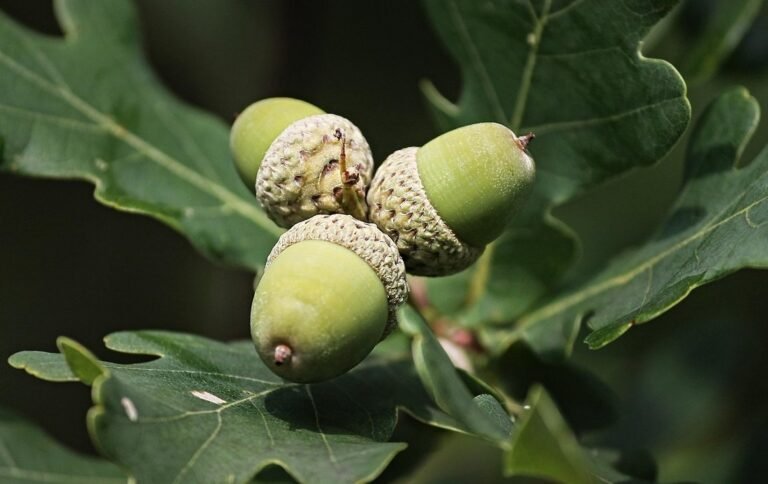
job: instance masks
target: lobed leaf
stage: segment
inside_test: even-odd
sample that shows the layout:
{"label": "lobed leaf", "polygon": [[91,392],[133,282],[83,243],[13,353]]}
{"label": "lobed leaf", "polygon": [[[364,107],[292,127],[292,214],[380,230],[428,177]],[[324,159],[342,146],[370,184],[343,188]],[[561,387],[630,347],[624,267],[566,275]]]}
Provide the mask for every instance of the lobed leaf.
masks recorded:
{"label": "lobed leaf", "polygon": [[129,0],[57,0],[55,7],[65,38],[48,37],[28,30],[0,13],[0,137],[3,147],[0,170],[26,175],[88,180],[95,185],[95,198],[116,209],[145,214],[157,218],[185,235],[197,248],[216,259],[255,269],[261,266],[280,232],[261,210],[236,173],[228,147],[228,128],[220,121],[180,102],[161,86],[142,55],[135,10]]}
{"label": "lobed leaf", "polygon": [[574,319],[586,319],[593,331],[586,339],[590,347],[599,348],[613,341],[634,326],[652,319],[678,303],[697,287],[745,267],[768,268],[768,149],[764,149],[751,164],[738,167],[738,159],[759,121],[759,106],[744,88],[738,88],[726,92],[714,101],[703,115],[692,136],[687,153],[685,181],[678,198],[660,229],[644,244],[619,256],[600,273],[521,318],[515,328],[487,334],[488,340],[503,348],[516,339],[539,340],[561,332],[563,326]]}
{"label": "lobed leaf", "polygon": [[685,85],[676,70],[666,62],[644,58],[639,52],[640,42],[652,26],[668,13],[677,0],[638,0],[619,2],[611,0],[531,0],[521,1],[425,0],[426,9],[437,32],[461,67],[463,89],[456,104],[444,99],[430,83],[423,89],[443,130],[479,121],[494,121],[507,125],[518,134],[531,131],[538,137],[529,148],[537,163],[537,179],[527,208],[470,272],[433,284],[433,294],[449,290],[446,286],[460,286],[451,292],[469,293],[459,317],[465,324],[506,323],[523,313],[553,289],[579,249],[577,239],[570,229],[550,215],[551,208],[602,182],[634,168],[654,163],[668,152],[686,128],[690,115]]}
{"label": "lobed leaf", "polygon": [[88,483],[101,484],[130,482],[128,478],[117,466],[99,459],[78,454],[68,449],[55,441],[36,426],[8,410],[0,408],[0,480],[6,484],[19,483]]}
{"label": "lobed leaf", "polygon": [[[405,443],[389,442],[400,408],[422,421],[443,428],[472,433],[464,424],[436,408],[423,388],[410,360],[373,357],[342,377],[320,384],[302,385],[285,382],[274,375],[261,362],[249,341],[227,344],[192,335],[155,331],[113,333],[105,338],[106,347],[123,353],[156,356],[152,361],[134,364],[117,364],[97,360],[89,351],[68,339],[59,339],[60,355],[24,351],[11,357],[11,364],[41,378],[62,381],[72,381],[66,370],[85,383],[92,381],[94,406],[88,414],[88,426],[94,441],[101,452],[126,468],[140,482],[247,482],[267,466],[278,465],[300,482],[368,482],[377,476],[395,455],[406,447]],[[94,368],[101,368],[101,374],[92,380]]]}

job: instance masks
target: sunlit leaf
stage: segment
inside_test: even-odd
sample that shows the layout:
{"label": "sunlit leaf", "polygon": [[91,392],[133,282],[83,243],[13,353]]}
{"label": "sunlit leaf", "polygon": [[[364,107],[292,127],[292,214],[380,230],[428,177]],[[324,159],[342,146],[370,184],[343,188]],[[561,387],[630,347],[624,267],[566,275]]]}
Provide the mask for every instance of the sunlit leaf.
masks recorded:
{"label": "sunlit leaf", "polygon": [[129,0],[60,0],[54,3],[65,38],[47,37],[27,29],[0,13],[0,139],[4,140],[0,169],[26,175],[88,180],[95,185],[95,198],[117,209],[146,214],[163,221],[186,236],[198,248],[214,258],[255,269],[261,266],[280,231],[258,206],[235,172],[228,146],[228,129],[222,122],[180,102],[159,84],[142,53],[136,13]]}

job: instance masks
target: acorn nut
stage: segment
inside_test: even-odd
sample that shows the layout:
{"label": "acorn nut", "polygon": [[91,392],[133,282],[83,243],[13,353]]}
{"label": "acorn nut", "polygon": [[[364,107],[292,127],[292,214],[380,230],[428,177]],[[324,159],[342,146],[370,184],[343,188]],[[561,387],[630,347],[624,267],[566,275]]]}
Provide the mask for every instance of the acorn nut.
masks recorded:
{"label": "acorn nut", "polygon": [[317,214],[348,213],[360,219],[366,219],[367,206],[365,200],[366,189],[371,180],[374,165],[370,147],[358,128],[345,118],[324,112],[311,104],[292,98],[270,98],[252,104],[236,118],[230,134],[230,144],[240,176],[255,192],[257,198],[269,217],[279,226],[288,228]]}
{"label": "acorn nut", "polygon": [[265,271],[256,289],[251,312],[251,332],[257,351],[264,362],[274,373],[287,380],[303,383],[318,382],[343,374],[359,363],[396,325],[395,311],[406,299],[408,292],[404,264],[393,241],[371,224],[360,221],[348,215],[335,214],[316,216],[297,224],[281,236],[268,258]]}
{"label": "acorn nut", "polygon": [[482,253],[486,245],[501,235],[513,215],[518,212],[533,184],[535,168],[533,160],[525,149],[533,134],[518,137],[505,126],[495,123],[480,123],[459,128],[439,136],[420,148],[405,148],[390,155],[378,169],[368,192],[369,219],[395,241],[409,272],[416,275],[441,276],[461,271],[473,263]]}

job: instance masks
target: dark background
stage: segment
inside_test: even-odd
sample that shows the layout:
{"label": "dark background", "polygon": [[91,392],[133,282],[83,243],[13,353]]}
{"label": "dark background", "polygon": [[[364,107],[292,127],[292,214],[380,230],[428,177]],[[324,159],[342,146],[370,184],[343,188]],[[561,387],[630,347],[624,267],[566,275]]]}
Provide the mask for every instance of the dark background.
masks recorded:
{"label": "dark background", "polygon": [[[350,0],[308,1],[139,0],[138,4],[146,52],[159,77],[182,99],[231,122],[235,113],[257,99],[279,95],[298,97],[353,120],[366,135],[378,160],[400,147],[422,144],[436,134],[416,84],[429,77],[451,99],[461,89],[458,70],[436,39],[419,4],[412,0],[365,2]],[[71,336],[104,357],[116,358],[100,350],[102,336],[116,330],[156,328],[193,332],[219,339],[247,338],[252,274],[212,263],[193,250],[186,240],[153,219],[113,211],[94,202],[90,184],[21,178],[3,174],[0,178],[0,361],[25,348],[53,351],[57,335]],[[686,301],[650,324],[640,327],[604,350],[592,353],[579,343],[574,361],[596,373],[614,392],[620,418],[612,428],[592,438],[598,442],[650,449],[659,462],[662,480],[700,480],[706,482],[746,482],[768,474],[768,377],[768,315],[768,273],[745,271],[694,292]],[[575,227],[584,240],[584,254],[574,271],[600,267],[614,254],[649,234],[673,199],[680,181],[683,142],[655,167],[636,171],[558,209],[556,213]],[[91,451],[83,417],[90,404],[89,392],[78,384],[47,384],[0,363],[0,402],[34,419],[58,439],[82,451]],[[715,80],[688,88],[695,116],[726,86],[745,84],[768,112],[768,15],[764,12]],[[415,472],[413,479],[493,480],[498,471],[497,454],[452,435]],[[681,62],[717,3],[711,0],[692,0],[644,47],[644,54]],[[60,34],[48,0],[0,0],[0,8],[29,26],[50,34]],[[768,140],[765,121],[745,155],[748,161]]]}

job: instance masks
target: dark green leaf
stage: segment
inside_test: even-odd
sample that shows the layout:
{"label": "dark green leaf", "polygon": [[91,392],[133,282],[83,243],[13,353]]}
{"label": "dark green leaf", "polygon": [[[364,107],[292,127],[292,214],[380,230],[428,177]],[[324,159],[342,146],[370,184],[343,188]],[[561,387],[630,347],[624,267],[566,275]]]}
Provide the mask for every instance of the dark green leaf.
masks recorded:
{"label": "dark green leaf", "polygon": [[574,318],[588,316],[589,326],[595,331],[586,340],[593,349],[606,345],[635,325],[652,319],[676,304],[695,288],[744,267],[768,268],[768,179],[768,150],[764,150],[749,166],[737,168],[738,159],[759,120],[759,109],[756,101],[743,89],[734,89],[723,94],[709,107],[693,134],[688,151],[685,184],[665,223],[647,243],[623,254],[608,265],[604,271],[521,318],[517,327],[503,335],[495,334],[502,346],[522,336],[529,340],[543,338],[550,332],[559,332],[562,325]]}
{"label": "dark green leaf", "polygon": [[26,175],[85,179],[95,184],[95,197],[102,203],[123,210],[151,215],[186,235],[196,247],[215,258],[254,269],[260,267],[280,231],[259,208],[236,173],[228,149],[228,129],[220,121],[180,103],[160,85],[142,56],[136,13],[128,0],[59,0],[54,6],[66,38],[61,39],[38,35],[0,14],[0,137],[5,141],[0,169]]}
{"label": "dark green leaf", "polygon": [[464,86],[457,105],[445,99],[428,83],[424,90],[443,129],[481,121],[495,121],[509,126],[517,133],[532,131],[538,136],[529,148],[537,163],[537,178],[532,196],[524,212],[470,272],[434,284],[432,294],[444,291],[450,283],[463,288],[452,293],[468,292],[468,312],[460,316],[468,324],[490,321],[504,324],[523,312],[553,288],[579,249],[572,232],[549,214],[550,209],[591,187],[631,169],[653,163],[670,150],[687,125],[690,115],[684,82],[670,64],[640,56],[639,41],[678,1],[674,0],[636,0],[618,3],[612,0],[526,1],[424,0],[435,29],[460,65]]}
{"label": "dark green leaf", "polygon": [[646,454],[632,454],[609,450],[586,449],[581,446],[555,404],[543,387],[533,386],[529,393],[523,413],[512,440],[512,445],[506,452],[504,463],[506,476],[520,475],[541,477],[571,484],[582,484],[639,482],[635,478],[654,480],[655,476],[655,465]]}
{"label": "dark green leaf", "polygon": [[406,305],[398,312],[398,319],[403,330],[413,336],[413,352],[415,367],[425,387],[439,407],[473,432],[492,439],[501,441],[507,437],[506,426],[500,426],[496,418],[480,408],[446,353],[421,316],[411,307]]}
{"label": "dark green leaf", "polygon": [[593,483],[597,481],[590,472],[590,463],[588,457],[563,419],[554,403],[542,387],[534,387],[529,394],[525,412],[518,425],[518,429],[512,441],[512,445],[505,458],[505,474],[510,475],[526,475],[544,477],[574,484]]}
{"label": "dark green leaf", "polygon": [[128,479],[117,466],[102,460],[77,454],[56,442],[37,427],[7,410],[0,408],[0,481],[7,484],[18,483],[95,483],[129,483]]}
{"label": "dark green leaf", "polygon": [[473,399],[476,405],[489,416],[502,431],[507,435],[511,435],[513,428],[512,420],[507,412],[495,397],[489,394],[481,394],[474,397]]}
{"label": "dark green leaf", "polygon": [[79,345],[68,340],[59,341],[65,354],[54,355],[38,352],[22,352],[11,357],[11,364],[45,380],[70,381],[72,373],[85,382],[92,381],[94,405],[87,418],[92,438],[102,452],[128,469],[139,482],[247,482],[266,466],[275,463],[301,482],[359,482],[374,479],[406,444],[388,441],[397,421],[397,409],[403,409],[420,420],[436,426],[471,433],[469,429],[433,406],[409,361],[372,358],[344,376],[322,384],[298,385],[280,380],[262,364],[250,342],[226,344],[195,336],[164,332],[146,331],[111,334],[105,339],[107,347],[123,353],[159,356],[150,362],[124,365],[99,361]]}
{"label": "dark green leaf", "polygon": [[726,2],[714,2],[713,10],[709,15],[709,21],[703,32],[686,54],[684,63],[681,70],[689,82],[700,82],[705,81],[717,73],[721,63],[725,61],[741,40],[758,14],[763,0],[730,0]]}

